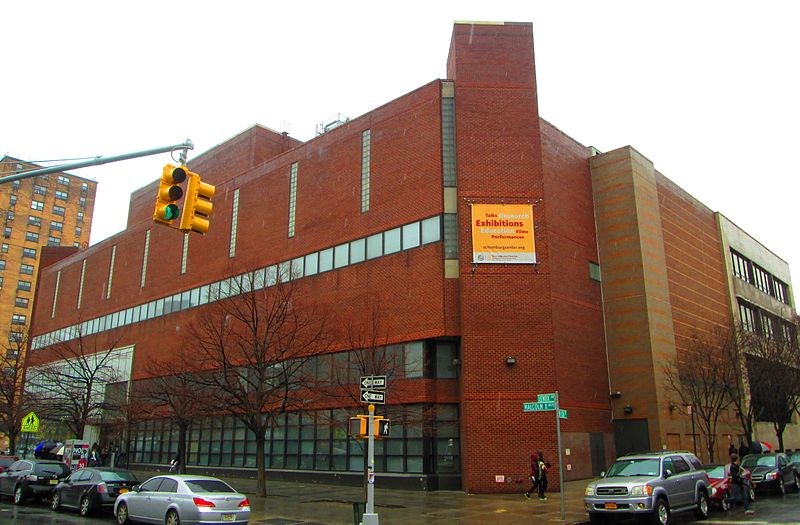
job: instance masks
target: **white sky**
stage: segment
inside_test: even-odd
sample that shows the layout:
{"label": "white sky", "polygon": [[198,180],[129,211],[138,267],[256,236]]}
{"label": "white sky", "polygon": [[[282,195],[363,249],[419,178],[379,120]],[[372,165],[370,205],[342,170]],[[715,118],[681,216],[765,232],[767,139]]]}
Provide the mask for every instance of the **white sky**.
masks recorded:
{"label": "white sky", "polygon": [[[800,193],[797,125],[800,121],[800,2],[790,1],[514,1],[377,1],[217,2],[149,1],[132,2],[4,2],[0,8],[0,47],[4,79],[0,87],[0,152],[32,161],[128,153],[193,140],[198,155],[256,123],[308,140],[314,136],[315,125],[339,114],[354,118],[437,78],[444,78],[453,21],[457,19],[533,22],[540,115],[578,141],[605,151],[629,144],[653,161],[656,168],[715,211],[719,211],[790,263],[796,286],[800,281],[800,245],[796,231]],[[92,244],[125,229],[130,192],[158,178],[169,156],[163,155],[71,171],[99,182],[91,240]]]}

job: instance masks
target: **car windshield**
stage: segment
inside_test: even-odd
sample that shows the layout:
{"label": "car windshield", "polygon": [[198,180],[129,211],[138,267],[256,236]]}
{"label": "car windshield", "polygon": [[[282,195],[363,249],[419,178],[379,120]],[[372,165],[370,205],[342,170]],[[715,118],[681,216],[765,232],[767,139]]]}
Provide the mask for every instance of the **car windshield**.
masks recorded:
{"label": "car windshield", "polygon": [[57,463],[50,463],[44,464],[38,463],[40,464],[36,464],[34,470],[37,475],[50,476],[56,475],[59,476],[67,476],[70,472],[65,464]]}
{"label": "car windshield", "polygon": [[221,480],[203,479],[198,479],[194,480],[186,480],[185,483],[194,493],[207,492],[218,492],[235,493],[236,491],[231,487],[222,481]]}
{"label": "car windshield", "polygon": [[102,480],[107,482],[128,481],[136,482],[137,480],[135,476],[131,472],[123,471],[100,471],[100,475]]}
{"label": "car windshield", "polygon": [[705,468],[706,471],[709,478],[725,478],[724,469],[724,465],[719,465],[717,466],[712,466]]}
{"label": "car windshield", "polygon": [[660,473],[660,463],[659,459],[626,459],[615,462],[609,470],[606,477],[619,477],[642,476],[658,476]]}
{"label": "car windshield", "polygon": [[771,467],[775,465],[775,456],[769,455],[763,456],[749,455],[751,456],[746,456],[741,466],[747,467],[764,466],[769,466]]}

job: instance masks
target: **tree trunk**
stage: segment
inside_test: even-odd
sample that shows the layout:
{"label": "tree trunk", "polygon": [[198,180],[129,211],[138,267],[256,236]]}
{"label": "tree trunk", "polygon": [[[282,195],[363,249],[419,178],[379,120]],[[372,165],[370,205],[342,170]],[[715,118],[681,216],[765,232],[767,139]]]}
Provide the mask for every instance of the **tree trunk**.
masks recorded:
{"label": "tree trunk", "polygon": [[257,463],[256,463],[258,475],[257,490],[257,496],[266,498],[266,477],[264,453],[265,441],[266,441],[264,433],[263,431],[256,434],[256,447]]}
{"label": "tree trunk", "polygon": [[188,423],[181,421],[179,424],[178,449],[177,455],[179,463],[178,468],[178,472],[182,474],[186,474],[186,442],[188,431]]}

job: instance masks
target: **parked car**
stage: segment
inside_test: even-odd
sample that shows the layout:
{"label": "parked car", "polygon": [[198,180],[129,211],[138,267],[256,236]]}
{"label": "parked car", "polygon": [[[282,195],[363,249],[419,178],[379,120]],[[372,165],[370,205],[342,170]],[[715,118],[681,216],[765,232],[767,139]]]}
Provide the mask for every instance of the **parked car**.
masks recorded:
{"label": "parked car", "polygon": [[18,456],[0,455],[0,473],[4,472],[14,462],[19,460]]}
{"label": "parked car", "polygon": [[672,513],[693,510],[697,519],[704,519],[708,517],[711,488],[708,476],[697,457],[692,453],[681,451],[658,451],[660,452],[627,455],[619,458],[600,479],[589,483],[585,490],[584,503],[592,523],[604,523],[611,519],[636,518],[650,518],[653,523],[664,525],[670,523]]}
{"label": "parked car", "polygon": [[112,510],[118,496],[130,491],[134,485],[138,484],[138,480],[133,473],[127,470],[101,467],[85,467],[71,473],[67,478],[56,486],[52,495],[51,504],[52,510],[58,510],[63,507],[77,509],[83,517],[100,510]]}
{"label": "parked car", "polygon": [[800,475],[795,470],[785,453],[766,453],[762,454],[749,454],[742,460],[741,465],[746,469],[751,471],[753,487],[757,493],[771,491],[782,495],[786,493],[786,486],[792,486],[795,491],[800,490]]}
{"label": "parked car", "polygon": [[250,504],[248,498],[223,481],[213,477],[183,474],[156,476],[135,487],[130,491],[119,496],[114,505],[114,512],[118,525],[125,525],[132,521],[158,523],[167,525],[220,523],[244,525],[248,523],[250,515]]}
{"label": "parked car", "polygon": [[791,464],[797,473],[800,474],[800,449],[795,451],[787,454],[787,455]]}
{"label": "parked car", "polygon": [[11,495],[15,504],[20,505],[31,497],[37,500],[50,496],[54,487],[71,473],[67,466],[61,462],[50,460],[23,459],[12,463],[7,470],[0,475],[0,495]]}
{"label": "parked car", "polygon": [[[725,511],[729,510],[731,505],[725,499],[734,495],[730,478],[725,473],[725,465],[717,464],[712,464],[703,466],[707,473],[711,487],[710,502],[712,506],[719,508]],[[751,500],[755,500],[755,492],[752,485],[752,479],[750,471],[744,469],[744,478],[748,480],[749,496]]]}

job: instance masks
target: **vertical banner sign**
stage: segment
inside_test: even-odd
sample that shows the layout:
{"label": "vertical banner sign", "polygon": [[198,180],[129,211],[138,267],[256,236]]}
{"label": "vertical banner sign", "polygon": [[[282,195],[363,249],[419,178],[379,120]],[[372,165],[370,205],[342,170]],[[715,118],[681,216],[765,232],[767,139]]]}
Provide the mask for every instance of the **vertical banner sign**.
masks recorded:
{"label": "vertical banner sign", "polygon": [[471,207],[473,258],[473,263],[514,264],[531,264],[536,263],[532,204],[480,204],[474,203]]}

